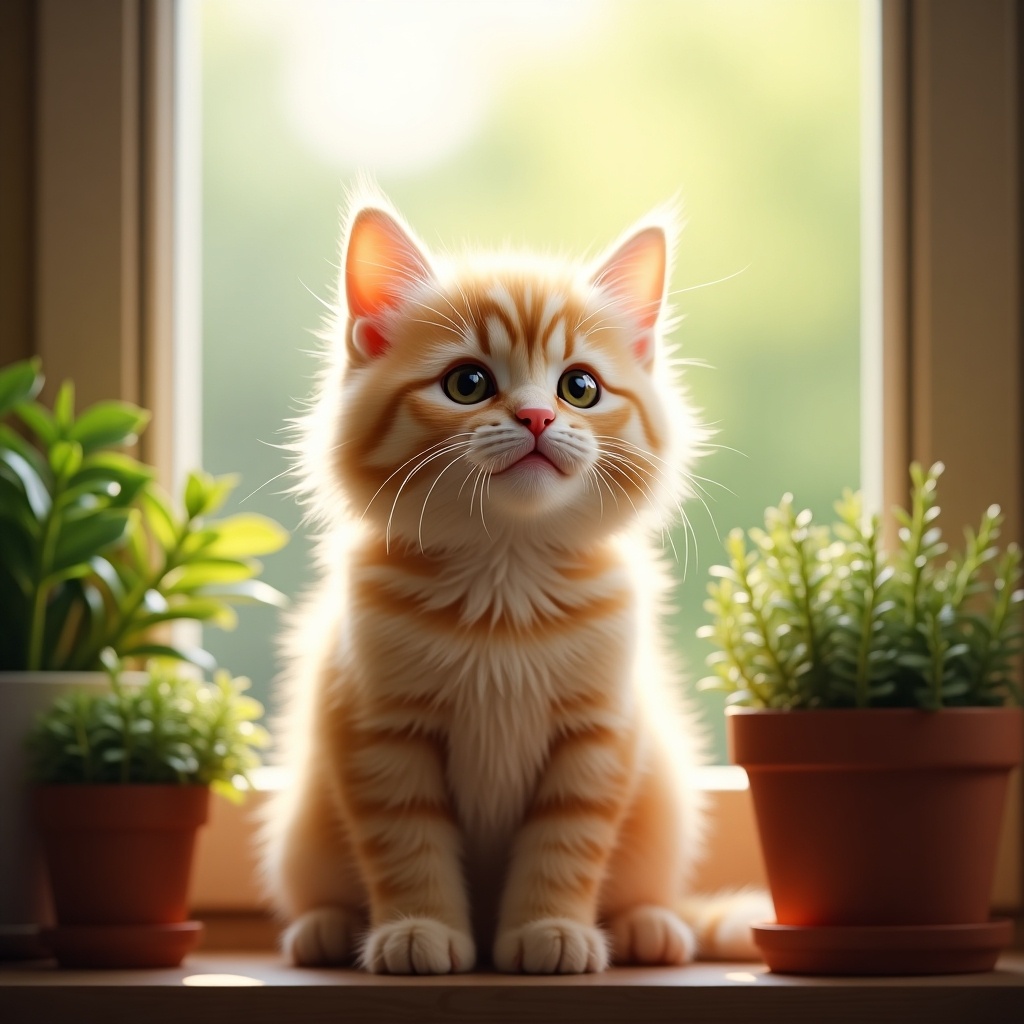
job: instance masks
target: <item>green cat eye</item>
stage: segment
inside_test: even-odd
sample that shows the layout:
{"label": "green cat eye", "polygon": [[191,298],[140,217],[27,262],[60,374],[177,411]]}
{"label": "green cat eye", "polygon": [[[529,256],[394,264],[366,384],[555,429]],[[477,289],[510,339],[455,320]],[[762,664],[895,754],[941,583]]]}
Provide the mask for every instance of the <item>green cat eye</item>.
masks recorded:
{"label": "green cat eye", "polygon": [[442,386],[447,396],[456,403],[467,405],[478,403],[495,394],[496,390],[494,383],[488,371],[477,365],[470,364],[457,367],[446,374],[442,381]]}
{"label": "green cat eye", "polygon": [[558,396],[569,404],[578,408],[589,408],[596,404],[600,396],[600,389],[593,375],[585,370],[576,368],[566,371],[561,377],[558,383]]}

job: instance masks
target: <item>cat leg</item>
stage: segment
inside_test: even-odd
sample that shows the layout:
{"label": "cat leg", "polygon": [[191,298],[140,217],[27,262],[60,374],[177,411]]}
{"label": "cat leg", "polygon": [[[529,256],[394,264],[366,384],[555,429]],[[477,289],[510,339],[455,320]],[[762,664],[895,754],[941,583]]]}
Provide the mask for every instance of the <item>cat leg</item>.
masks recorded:
{"label": "cat leg", "polygon": [[337,742],[331,745],[338,756],[342,795],[354,847],[369,894],[371,927],[360,952],[361,963],[371,972],[404,974],[441,974],[472,970],[476,956],[461,865],[461,840],[444,781],[444,753],[439,740],[421,731],[395,728],[393,715],[376,717],[371,709],[359,714],[345,707],[337,709]]}
{"label": "cat leg", "polygon": [[651,760],[640,776],[627,814],[622,824],[600,895],[600,916],[611,936],[613,961],[618,964],[681,965],[694,959],[697,943],[693,930],[685,923],[678,911],[680,888],[691,852],[687,848],[687,824],[693,832],[697,831],[696,803],[688,809],[684,802],[697,796],[680,791],[677,773],[667,759],[652,752]]}
{"label": "cat leg", "polygon": [[636,745],[631,731],[619,731],[597,723],[580,723],[574,731],[563,734],[552,746],[547,768],[514,845],[500,911],[493,959],[498,970],[534,973],[578,973],[603,971],[608,965],[608,943],[596,922],[599,888],[628,797]]}
{"label": "cat leg", "polygon": [[346,831],[339,817],[339,809],[318,779],[300,776],[278,800],[277,821],[270,824],[276,832],[268,837],[265,871],[274,900],[291,921],[281,938],[282,953],[293,963],[300,966],[341,965],[354,961],[361,934],[367,929],[366,894]]}

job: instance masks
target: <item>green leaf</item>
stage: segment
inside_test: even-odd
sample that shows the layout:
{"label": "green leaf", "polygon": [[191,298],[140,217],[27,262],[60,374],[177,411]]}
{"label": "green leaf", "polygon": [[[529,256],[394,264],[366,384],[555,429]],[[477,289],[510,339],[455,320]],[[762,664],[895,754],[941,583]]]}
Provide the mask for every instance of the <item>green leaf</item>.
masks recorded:
{"label": "green leaf", "polygon": [[167,594],[191,592],[198,588],[212,584],[232,583],[249,579],[258,574],[261,568],[258,562],[227,559],[214,559],[191,562],[174,570],[165,577],[162,588]]}
{"label": "green leaf", "polygon": [[72,425],[67,435],[71,439],[79,442],[86,453],[107,447],[132,444],[150,420],[150,413],[130,403],[121,401],[102,401],[90,407]]}
{"label": "green leaf", "polygon": [[51,469],[58,480],[66,480],[73,476],[78,470],[82,461],[82,450],[81,445],[74,441],[66,441],[62,440],[56,442],[50,450],[49,460]]}
{"label": "green leaf", "polygon": [[[20,523],[17,525],[6,517],[6,510],[0,521],[0,565],[8,571],[24,595],[30,596],[35,589],[33,579],[37,554],[37,539],[28,537]],[[0,602],[0,632],[5,624],[8,608]],[[0,498],[4,489],[0,488]]]}
{"label": "green leaf", "polygon": [[45,518],[51,507],[51,495],[35,470],[26,459],[14,451],[0,448],[0,473],[6,465],[8,471],[5,475],[13,481],[19,483],[24,492],[33,513],[40,520]]}
{"label": "green leaf", "polygon": [[65,517],[61,522],[51,572],[58,573],[80,562],[86,562],[94,556],[100,554],[123,538],[128,528],[130,511],[123,509],[99,509],[80,517]]}
{"label": "green leaf", "polygon": [[54,417],[60,437],[68,438],[74,419],[74,399],[75,393],[73,381],[67,380],[62,383],[54,403]]}
{"label": "green leaf", "polygon": [[46,478],[48,471],[48,462],[44,453],[21,435],[5,424],[0,424],[0,447],[10,449],[14,451],[31,464],[41,478]]}
{"label": "green leaf", "polygon": [[129,628],[128,633],[132,634],[149,629],[160,623],[178,620],[191,620],[199,622],[209,622],[224,629],[233,629],[237,624],[237,616],[232,609],[221,601],[210,598],[198,598],[169,606],[165,610],[141,617]]}
{"label": "green leaf", "polygon": [[101,556],[95,556],[89,560],[89,566],[91,570],[105,586],[114,602],[120,605],[125,596],[125,589],[121,577],[112,563],[107,559]]}
{"label": "green leaf", "polygon": [[0,370],[0,416],[5,415],[16,406],[33,398],[37,395],[43,384],[43,379],[39,372],[41,360],[37,359],[17,362]]}
{"label": "green leaf", "polygon": [[40,524],[33,512],[23,488],[0,469],[0,514],[13,522],[18,522],[23,528],[34,536],[40,532]]}
{"label": "green leaf", "polygon": [[288,601],[286,596],[265,582],[257,580],[246,580],[235,583],[220,585],[212,585],[203,588],[199,595],[229,600],[236,603],[259,604],[281,608],[287,607]]}
{"label": "green leaf", "polygon": [[79,470],[70,482],[68,494],[76,498],[84,493],[105,494],[113,504],[123,507],[133,502],[137,495],[154,477],[154,471],[126,454],[115,452],[99,452],[86,455]]}
{"label": "green leaf", "polygon": [[200,648],[144,643],[120,648],[118,652],[122,657],[156,657],[190,662],[210,673],[216,669],[216,659],[208,652]]}
{"label": "green leaf", "polygon": [[241,478],[236,474],[215,477],[201,470],[190,472],[186,483],[185,500],[186,510],[190,519],[210,515],[217,512]]}
{"label": "green leaf", "polygon": [[191,520],[202,514],[206,503],[208,483],[213,480],[209,475],[198,471],[193,471],[188,474],[185,491],[185,504],[187,516]]}
{"label": "green leaf", "polygon": [[169,505],[161,493],[152,487],[141,492],[140,496],[145,513],[145,522],[150,528],[156,540],[165,551],[169,551],[173,549],[177,541],[179,529]]}
{"label": "green leaf", "polygon": [[202,528],[187,534],[181,546],[182,556],[186,562],[197,558],[205,560],[207,556],[206,550],[218,537],[217,530]]}
{"label": "green leaf", "polygon": [[206,504],[203,514],[209,516],[218,512],[241,478],[239,474],[226,474],[214,478],[211,486],[208,491]]}
{"label": "green leaf", "polygon": [[15,415],[32,431],[45,447],[51,446],[58,438],[58,430],[52,414],[44,407],[36,403],[26,403],[14,409]]}
{"label": "green leaf", "polygon": [[282,548],[288,542],[289,534],[277,523],[268,517],[253,513],[236,515],[207,524],[207,529],[217,530],[217,539],[205,550],[208,555],[219,558],[237,558],[270,554]]}

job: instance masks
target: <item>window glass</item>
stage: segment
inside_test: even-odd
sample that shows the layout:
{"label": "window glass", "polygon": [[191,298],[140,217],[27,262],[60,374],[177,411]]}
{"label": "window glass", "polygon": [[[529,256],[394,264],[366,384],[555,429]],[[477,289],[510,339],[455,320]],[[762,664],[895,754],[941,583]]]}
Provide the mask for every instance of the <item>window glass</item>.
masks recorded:
{"label": "window glass", "polygon": [[[684,2],[565,0],[489,2],[337,2],[333,0],[204,0],[200,9],[202,48],[203,463],[211,471],[243,474],[231,509],[266,512],[295,530],[292,545],[267,563],[266,579],[295,596],[310,578],[308,542],[288,487],[284,426],[310,391],[318,328],[337,275],[338,213],[347,183],[369,170],[428,244],[538,247],[591,254],[653,206],[678,199],[685,218],[671,284],[681,356],[703,363],[686,370],[692,399],[716,430],[716,450],[698,466],[706,493],[685,507],[692,531],[678,525],[664,545],[681,581],[673,634],[692,680],[702,677],[706,644],[696,639],[708,567],[722,558],[717,532],[752,524],[788,490],[817,515],[827,516],[840,489],[859,480],[859,170],[860,10],[857,0],[688,0]],[[276,616],[264,609],[246,609],[234,635],[208,631],[205,641],[223,665],[253,678],[257,695],[267,700],[276,666]],[[701,695],[719,760],[723,759],[721,697]]]}

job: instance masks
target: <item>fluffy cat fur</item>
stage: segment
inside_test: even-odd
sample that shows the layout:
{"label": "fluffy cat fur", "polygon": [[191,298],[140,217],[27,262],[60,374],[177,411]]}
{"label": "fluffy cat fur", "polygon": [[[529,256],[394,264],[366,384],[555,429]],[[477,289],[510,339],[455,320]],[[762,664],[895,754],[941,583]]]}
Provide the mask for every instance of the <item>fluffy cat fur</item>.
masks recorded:
{"label": "fluffy cat fur", "polygon": [[668,227],[656,218],[637,226],[592,265],[510,256],[433,257],[382,197],[354,202],[345,232],[339,302],[315,402],[301,424],[300,469],[311,515],[319,526],[320,583],[293,619],[284,747],[292,778],[270,809],[263,834],[267,890],[288,923],[282,947],[295,964],[359,963],[374,972],[434,974],[469,970],[487,959],[502,971],[576,974],[616,963],[683,964],[695,955],[698,936],[709,955],[751,958],[749,919],[764,914],[764,898],[685,902],[686,885],[704,833],[701,801],[689,778],[702,753],[700,729],[683,706],[660,625],[670,597],[670,580],[648,535],[666,525],[687,493],[687,473],[706,436],[675,382],[662,337],[669,252]]}

